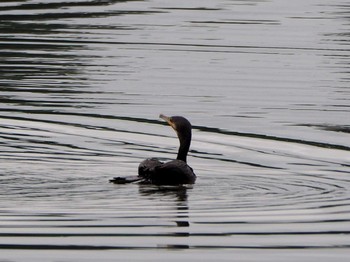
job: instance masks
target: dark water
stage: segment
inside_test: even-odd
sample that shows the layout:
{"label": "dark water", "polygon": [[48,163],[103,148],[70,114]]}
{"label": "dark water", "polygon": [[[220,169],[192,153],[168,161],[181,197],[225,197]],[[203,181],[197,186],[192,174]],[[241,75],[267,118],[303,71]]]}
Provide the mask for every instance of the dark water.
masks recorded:
{"label": "dark water", "polygon": [[[287,261],[347,261],[350,254],[350,55],[349,23],[350,5],[346,0],[272,1],[251,0],[223,1],[32,1],[0,1],[0,144],[1,148],[0,199],[0,261],[180,261]],[[198,176],[196,185],[177,188],[109,184],[108,179],[114,176],[135,175],[140,161],[147,157],[175,158],[178,142],[173,131],[157,118],[160,113],[186,116],[194,125],[192,149],[188,160]]]}

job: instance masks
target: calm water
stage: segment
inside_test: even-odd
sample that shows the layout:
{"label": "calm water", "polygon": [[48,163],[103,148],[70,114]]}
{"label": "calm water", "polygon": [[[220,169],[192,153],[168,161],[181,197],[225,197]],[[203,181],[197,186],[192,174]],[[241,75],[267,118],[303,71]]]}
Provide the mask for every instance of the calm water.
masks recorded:
{"label": "calm water", "polygon": [[[1,148],[0,199],[0,261],[146,261],[206,261],[348,261],[350,250],[350,57],[349,21],[350,5],[346,0],[259,0],[113,1],[13,0],[0,2],[0,144]],[[177,188],[109,184],[107,180],[114,176],[135,175],[139,162],[147,157],[175,158],[178,142],[173,131],[157,118],[160,113],[186,116],[194,125],[192,147],[188,161],[199,176],[195,185]]]}

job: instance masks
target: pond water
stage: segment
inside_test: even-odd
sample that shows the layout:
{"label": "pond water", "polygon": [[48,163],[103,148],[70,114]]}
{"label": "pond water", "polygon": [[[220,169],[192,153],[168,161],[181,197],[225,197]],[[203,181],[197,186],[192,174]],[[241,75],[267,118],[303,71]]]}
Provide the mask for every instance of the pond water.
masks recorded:
{"label": "pond water", "polygon": [[[0,261],[202,261],[347,261],[350,254],[350,73],[349,2],[344,0],[251,0],[187,1],[55,0],[13,0],[0,2],[0,110],[1,183],[0,188]],[[198,176],[195,186],[161,187],[142,185],[115,185],[107,182],[114,176],[136,175],[138,164],[147,157],[158,157],[164,160],[175,158],[178,145],[176,134],[157,117],[160,113],[186,116],[193,125],[193,139],[188,161]]]}

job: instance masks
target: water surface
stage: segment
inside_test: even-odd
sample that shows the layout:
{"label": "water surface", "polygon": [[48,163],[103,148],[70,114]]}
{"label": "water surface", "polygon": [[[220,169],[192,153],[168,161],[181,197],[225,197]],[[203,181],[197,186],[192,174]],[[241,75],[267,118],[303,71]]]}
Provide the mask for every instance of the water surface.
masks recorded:
{"label": "water surface", "polygon": [[[347,261],[350,254],[350,115],[348,14],[350,6],[346,1],[254,1],[34,1],[1,1],[0,6],[0,77],[1,91],[0,110],[1,181],[0,188],[0,261],[109,261],[122,260],[145,261],[213,260],[228,261]],[[175,158],[178,143],[175,133],[158,118],[159,113],[186,116],[193,123],[193,143],[188,161],[199,177],[194,186],[166,187],[109,184],[107,180],[115,176],[136,175],[138,163],[147,157],[158,157],[164,160]]]}

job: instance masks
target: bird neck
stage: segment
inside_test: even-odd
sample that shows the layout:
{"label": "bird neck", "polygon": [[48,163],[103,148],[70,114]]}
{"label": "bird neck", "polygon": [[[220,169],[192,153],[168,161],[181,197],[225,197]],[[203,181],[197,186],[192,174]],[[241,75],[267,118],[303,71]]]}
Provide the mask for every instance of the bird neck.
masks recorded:
{"label": "bird neck", "polygon": [[187,156],[190,146],[191,140],[191,136],[190,136],[186,138],[179,138],[180,142],[180,146],[178,151],[177,160],[181,160],[185,162],[187,162]]}

